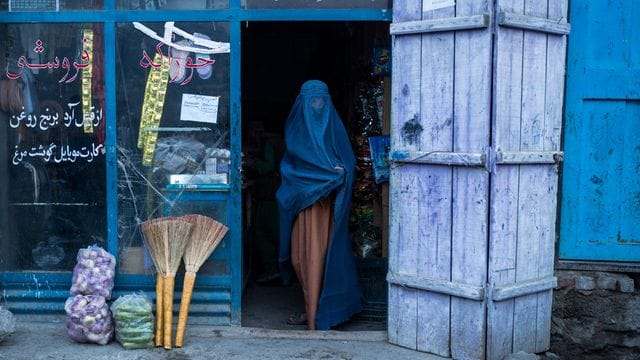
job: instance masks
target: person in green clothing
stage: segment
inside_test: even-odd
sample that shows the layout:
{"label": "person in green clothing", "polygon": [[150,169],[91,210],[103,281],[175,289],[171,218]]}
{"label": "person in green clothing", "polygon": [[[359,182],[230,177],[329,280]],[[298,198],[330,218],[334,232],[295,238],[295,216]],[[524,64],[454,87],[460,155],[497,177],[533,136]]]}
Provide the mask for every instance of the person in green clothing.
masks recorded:
{"label": "person in green clothing", "polygon": [[270,283],[278,281],[280,277],[278,259],[279,223],[279,212],[275,197],[275,193],[279,186],[280,180],[277,168],[279,161],[277,141],[276,136],[270,136],[265,143],[262,157],[255,160],[254,167],[256,173],[254,184],[255,184],[253,193],[256,204],[254,223],[254,237],[255,245],[262,265],[263,273],[256,278],[256,282],[260,284]]}

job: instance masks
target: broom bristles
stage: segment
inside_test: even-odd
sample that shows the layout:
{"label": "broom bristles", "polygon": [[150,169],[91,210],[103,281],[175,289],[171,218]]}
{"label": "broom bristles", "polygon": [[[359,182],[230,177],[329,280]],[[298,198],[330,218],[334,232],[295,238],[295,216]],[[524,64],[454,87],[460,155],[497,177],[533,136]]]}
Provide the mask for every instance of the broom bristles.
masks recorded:
{"label": "broom bristles", "polygon": [[223,239],[228,230],[227,226],[211,218],[201,215],[194,214],[181,217],[193,225],[190,240],[185,250],[183,258],[186,272],[196,273],[213,252]]}
{"label": "broom bristles", "polygon": [[141,228],[143,235],[143,239],[148,249],[157,273],[164,273],[164,262],[160,261],[163,256],[164,251],[162,250],[163,246],[162,236],[157,223],[167,219],[160,218],[156,219],[150,219],[145,221],[141,224]]}
{"label": "broom bristles", "polygon": [[175,275],[179,267],[185,248],[189,241],[192,224],[179,218],[173,217],[164,217],[145,221],[141,225],[145,240],[157,271],[165,275]]}
{"label": "broom bristles", "polygon": [[186,247],[190,239],[190,233],[192,228],[192,224],[178,218],[173,218],[168,223],[168,231],[167,229],[168,236],[164,239],[165,243],[165,248],[167,251],[166,261],[167,271],[167,275],[175,275],[178,269]]}

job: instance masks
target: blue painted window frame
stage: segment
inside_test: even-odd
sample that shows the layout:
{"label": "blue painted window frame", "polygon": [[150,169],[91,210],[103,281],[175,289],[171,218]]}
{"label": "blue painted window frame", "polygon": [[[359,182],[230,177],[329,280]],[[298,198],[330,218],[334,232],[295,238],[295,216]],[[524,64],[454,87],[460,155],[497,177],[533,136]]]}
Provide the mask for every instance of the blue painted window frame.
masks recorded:
{"label": "blue painted window frame", "polygon": [[[14,12],[0,11],[0,23],[102,23],[104,27],[105,61],[106,115],[107,124],[106,129],[107,169],[106,173],[107,199],[107,234],[108,250],[117,255],[118,243],[117,225],[118,219],[116,142],[116,43],[115,26],[117,22],[210,21],[228,22],[230,27],[231,59],[230,63],[231,131],[231,162],[230,173],[231,185],[227,195],[231,248],[230,262],[231,276],[209,281],[204,277],[198,282],[207,285],[231,285],[231,324],[240,325],[240,310],[242,290],[242,193],[240,168],[241,156],[241,23],[247,21],[373,21],[392,22],[392,11],[384,9],[242,9],[241,0],[230,0],[228,9],[202,10],[117,10],[115,0],[104,0],[104,7],[100,10],[45,12]],[[45,284],[42,289],[38,287],[23,294],[23,298],[56,299],[65,294],[58,294],[60,288],[68,287],[71,281],[71,273],[37,272],[0,272],[0,282],[6,287],[16,287],[26,283]],[[153,277],[145,275],[117,275],[116,284],[123,287],[154,288]],[[47,304],[35,305],[34,310],[42,310]]]}

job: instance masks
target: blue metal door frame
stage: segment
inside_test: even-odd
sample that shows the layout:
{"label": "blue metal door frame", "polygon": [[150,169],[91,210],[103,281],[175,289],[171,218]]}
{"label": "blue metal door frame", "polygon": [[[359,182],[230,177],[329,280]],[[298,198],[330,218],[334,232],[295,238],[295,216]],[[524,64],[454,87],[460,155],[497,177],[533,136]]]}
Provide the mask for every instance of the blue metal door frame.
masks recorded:
{"label": "blue metal door frame", "polygon": [[[382,9],[312,9],[246,10],[241,7],[241,0],[229,0],[229,9],[211,10],[164,10],[144,11],[116,9],[116,0],[104,0],[104,8],[100,10],[45,12],[0,12],[0,23],[100,23],[104,24],[106,112],[106,140],[107,232],[108,251],[118,254],[118,224],[116,134],[116,43],[115,26],[117,22],[208,21],[229,22],[231,50],[230,58],[231,144],[231,164],[241,164],[241,21],[391,21],[391,11]],[[19,299],[21,303],[18,311],[60,313],[71,282],[71,273],[33,272],[2,272],[0,276],[0,282],[13,299]],[[212,287],[230,287],[231,315],[231,324],[240,326],[240,312],[242,289],[242,210],[241,203],[242,193],[240,165],[230,167],[231,185],[227,194],[228,214],[230,231],[227,237],[230,241],[230,276],[200,276],[197,284]],[[154,286],[153,277],[144,275],[117,275],[115,294],[142,289],[152,293]]]}

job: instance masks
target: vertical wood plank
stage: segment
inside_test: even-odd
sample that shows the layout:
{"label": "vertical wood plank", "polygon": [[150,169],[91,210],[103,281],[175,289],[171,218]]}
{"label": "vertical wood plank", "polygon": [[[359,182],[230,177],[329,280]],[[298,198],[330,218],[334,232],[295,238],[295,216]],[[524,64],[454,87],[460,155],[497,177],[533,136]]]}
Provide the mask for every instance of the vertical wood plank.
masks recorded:
{"label": "vertical wood plank", "polygon": [[[399,248],[398,234],[399,230],[398,226],[399,218],[397,211],[395,209],[398,198],[394,191],[398,186],[398,181],[399,171],[392,166],[390,169],[390,182],[389,186],[390,196],[390,202],[389,206],[390,212],[389,237],[388,272],[397,272],[398,263],[400,256],[398,252]],[[401,317],[399,305],[400,299],[400,289],[396,286],[392,284],[388,284],[388,300],[387,329],[389,342],[393,344],[397,344],[400,337],[399,321]]]}
{"label": "vertical wood plank", "polygon": [[[555,228],[551,221],[555,216],[554,198],[549,195],[555,195],[556,187],[550,180],[554,178],[555,174],[554,166],[522,166],[520,179],[519,214],[518,249],[516,281],[521,282],[538,278],[540,261],[545,255],[540,252],[543,243],[554,240]],[[514,342],[513,351],[536,352],[539,324],[548,323],[544,317],[539,317],[540,306],[547,306],[538,302],[539,293],[523,296],[515,299],[514,320]]]}
{"label": "vertical wood plank", "polygon": [[[440,169],[432,169],[426,174],[422,171],[421,175],[426,181],[425,188],[422,192],[422,205],[424,209],[420,225],[420,235],[421,242],[418,253],[420,253],[419,276],[426,278],[433,278],[445,280],[450,280],[451,246],[451,169],[444,167]],[[450,296],[431,292],[421,292],[418,297],[418,350],[432,353],[442,356],[450,356]]]}
{"label": "vertical wood plank", "polygon": [[[522,165],[520,169],[517,258],[516,277],[517,282],[537,279],[541,256],[546,256],[540,253],[540,242],[545,240],[550,215],[544,207],[545,200],[544,189],[549,184],[540,182],[542,167],[534,165]],[[545,125],[545,99],[547,35],[543,33],[524,31],[522,105],[520,151],[543,151],[543,129]],[[532,294],[517,298],[515,302],[513,351],[536,352],[538,294]],[[547,18],[547,2],[542,0],[525,0],[525,15]]]}
{"label": "vertical wood plank", "polygon": [[[422,123],[426,133],[422,138],[421,147],[423,151],[452,151],[453,110],[454,36],[452,32],[422,35],[422,60],[421,95]],[[418,276],[447,281],[451,280],[451,202],[452,168],[440,166],[423,166],[422,175],[426,182],[425,195],[422,201],[424,208],[424,215],[421,220],[418,253]],[[450,296],[429,292],[421,292],[418,296],[418,350],[450,357]],[[423,13],[423,19],[447,18],[455,16],[455,9],[452,7]]]}
{"label": "vertical wood plank", "polygon": [[[492,129],[493,135],[492,146],[496,149],[507,151],[518,151],[520,147],[520,118],[522,99],[522,63],[523,31],[510,28],[498,27],[496,31],[496,41],[494,55],[494,77],[493,81],[494,91]],[[489,281],[490,288],[515,283],[516,254],[518,223],[518,188],[519,166],[499,166],[492,176],[491,187]],[[488,321],[487,358],[492,359],[500,359],[512,353],[514,301],[513,299],[489,304]],[[499,0],[497,11],[506,11],[518,14],[524,14],[524,0]]]}
{"label": "vertical wood plank", "polygon": [[[567,36],[548,36],[547,43],[547,60],[545,114],[545,133],[543,147],[545,151],[556,151],[560,150],[560,146],[562,123],[562,113],[564,101],[565,68]],[[567,0],[548,0],[548,19],[560,22],[567,22]]]}
{"label": "vertical wood plank", "polygon": [[[538,272],[538,278],[543,278],[553,275],[554,250],[556,227],[557,195],[558,173],[555,165],[540,166],[536,177],[540,183],[539,192],[536,196],[540,199],[540,213],[547,215],[541,217],[541,222],[539,234],[539,246],[540,258]],[[553,291],[551,288],[550,290],[538,293],[537,296],[536,337],[535,352],[544,352],[550,348],[550,339]]]}
{"label": "vertical wood plank", "polygon": [[[490,30],[475,30],[455,33],[454,104],[454,152],[482,152],[489,145],[491,86],[491,47],[492,36]],[[482,169],[455,168],[453,172],[452,239],[452,281],[477,286],[485,286],[487,273],[488,191],[488,173]],[[451,301],[451,353],[453,358],[485,359],[485,303],[453,297]],[[488,0],[458,0],[456,4],[456,16],[468,16],[491,12]]]}
{"label": "vertical wood plank", "polygon": [[[486,277],[487,241],[487,198],[488,178],[482,169],[454,169],[453,205],[452,214],[453,223],[452,264],[452,282],[483,286]],[[483,301],[478,301],[452,297],[451,304],[451,354],[454,359],[485,359],[485,305]]]}
{"label": "vertical wood plank", "polygon": [[[548,151],[555,151],[560,150],[560,144],[562,124],[562,112],[564,100],[564,87],[566,48],[566,36],[547,36],[547,42],[545,104],[545,125],[543,129],[543,150]],[[538,278],[553,276],[554,266],[555,240],[555,231],[556,225],[558,174],[555,166],[549,166],[546,170],[543,184],[546,184],[546,193],[541,194],[546,200],[543,204],[545,208],[544,211],[549,215],[547,227],[547,234],[540,243],[540,251],[541,257],[538,269]],[[547,351],[550,347],[551,317],[552,310],[553,289],[537,294],[538,298],[536,341],[536,352]],[[559,1],[553,0],[548,0],[548,19],[567,22],[568,1],[564,0]]]}
{"label": "vertical wood plank", "polygon": [[[398,273],[413,275],[417,275],[418,262],[417,255],[421,232],[420,219],[425,205],[423,180],[421,179],[424,169],[419,165],[405,165],[397,175],[397,181],[393,195],[401,205],[396,209],[398,220],[393,227],[398,240],[397,249],[399,256],[397,268]],[[399,313],[395,325],[395,333],[397,344],[406,347],[417,349],[417,330],[418,308],[417,301],[420,291],[393,286],[395,301],[393,305]]]}
{"label": "vertical wood plank", "polygon": [[[545,113],[546,66],[547,34],[531,31],[524,31],[523,61],[522,112],[520,146],[520,151],[543,151],[543,129],[545,125]],[[547,18],[547,0],[525,0],[525,15]]]}
{"label": "vertical wood plank", "polygon": [[[421,35],[410,35],[393,38],[392,69],[394,76],[392,84],[392,100],[391,147],[395,150],[417,150],[418,144],[415,138],[407,138],[402,131],[404,125],[415,118],[419,121],[420,115]],[[392,167],[390,187],[391,197],[390,210],[391,214],[389,256],[389,271],[417,275],[417,237],[406,236],[403,231],[410,230],[411,226],[406,226],[403,217],[406,213],[407,197],[411,197],[413,193],[405,189],[407,182],[412,180],[412,175],[406,166],[402,170]],[[417,291],[389,285],[389,305],[388,334],[390,342],[413,349],[417,349]],[[415,1],[399,3],[394,8],[394,22],[421,20],[421,2]]]}

